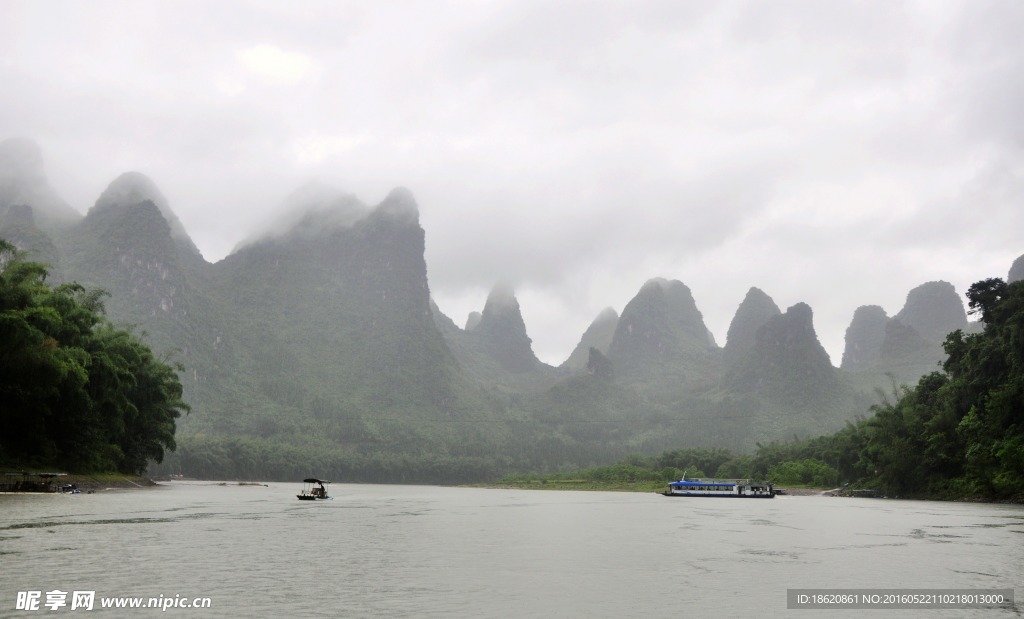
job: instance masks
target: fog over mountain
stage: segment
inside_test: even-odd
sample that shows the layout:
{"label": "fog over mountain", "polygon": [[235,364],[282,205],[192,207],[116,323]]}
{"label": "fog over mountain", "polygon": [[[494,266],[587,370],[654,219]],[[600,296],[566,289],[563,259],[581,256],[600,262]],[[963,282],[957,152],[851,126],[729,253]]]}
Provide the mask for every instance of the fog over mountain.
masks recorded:
{"label": "fog over mountain", "polygon": [[0,215],[28,200],[37,206],[30,225],[19,212],[17,228],[50,230],[84,217],[111,182],[130,170],[161,188],[148,198],[168,219],[177,243],[180,229],[210,263],[277,230],[295,230],[296,214],[281,206],[298,187],[324,187],[324,201],[359,196],[333,223],[351,222],[400,185],[415,195],[424,231],[430,294],[457,326],[482,309],[497,281],[512,285],[534,356],[553,367],[564,363],[603,308],[622,312],[647,280],[657,277],[686,284],[714,341],[723,346],[736,311],[753,285],[784,309],[806,302],[832,366],[840,366],[853,313],[868,304],[896,317],[910,290],[924,282],[945,280],[961,299],[971,282],[999,275],[1021,254],[1024,225],[1024,124],[1021,120],[1024,4],[1002,0],[941,3],[676,3],[462,2],[305,3],[301,11],[286,4],[7,0],[0,28],[0,138],[33,167],[17,184],[0,176]]}
{"label": "fog over mountain", "polygon": [[1009,271],[1007,279],[1009,283],[1015,282],[1024,279],[1024,255],[1020,255],[1014,262]]}
{"label": "fog over mountain", "polygon": [[[725,347],[718,344],[688,284],[658,276],[642,284],[620,312],[605,307],[579,336],[572,356],[558,367],[538,359],[515,287],[501,281],[461,329],[432,298],[426,259],[428,232],[421,224],[419,204],[409,189],[396,186],[375,207],[327,186],[304,185],[286,200],[281,224],[268,226],[215,264],[203,259],[157,183],[138,172],[117,175],[82,219],[51,220],[52,196],[44,192],[25,193],[24,203],[0,203],[0,236],[52,265],[52,283],[74,281],[110,292],[103,305],[113,323],[134,325],[159,352],[178,360],[184,396],[194,411],[178,424],[178,449],[163,467],[211,478],[293,478],[312,461],[336,478],[370,481],[462,481],[493,476],[502,470],[581,466],[680,445],[749,449],[761,442],[833,431],[870,408],[879,389],[895,380],[912,385],[943,359],[941,342],[951,330],[970,328],[960,297],[948,281],[928,281],[909,290],[903,308],[891,319],[879,306],[860,306],[847,330],[843,368],[834,368],[819,338],[810,304],[796,303],[782,313],[772,297],[754,286],[733,313]],[[8,159],[0,174],[12,186],[48,186],[35,148],[17,148],[24,161]]]}

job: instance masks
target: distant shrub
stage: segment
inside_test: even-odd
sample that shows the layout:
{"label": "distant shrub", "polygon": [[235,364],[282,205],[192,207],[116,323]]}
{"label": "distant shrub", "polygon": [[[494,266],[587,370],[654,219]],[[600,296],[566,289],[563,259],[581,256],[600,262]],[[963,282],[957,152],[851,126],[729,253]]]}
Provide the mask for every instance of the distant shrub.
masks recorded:
{"label": "distant shrub", "polygon": [[832,487],[838,483],[838,471],[821,461],[814,459],[804,459],[800,460],[783,462],[771,468],[769,472],[769,479],[776,484],[794,484],[809,485],[821,487]]}

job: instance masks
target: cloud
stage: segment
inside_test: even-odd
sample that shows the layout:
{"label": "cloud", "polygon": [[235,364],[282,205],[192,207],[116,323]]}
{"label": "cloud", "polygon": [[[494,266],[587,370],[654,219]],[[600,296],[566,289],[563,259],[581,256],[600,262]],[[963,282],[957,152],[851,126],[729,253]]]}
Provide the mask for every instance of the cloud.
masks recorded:
{"label": "cloud", "polygon": [[685,281],[719,342],[748,287],[759,286],[783,308],[804,300],[815,309],[815,325],[835,362],[841,354],[843,333],[857,305],[878,304],[895,314],[909,289],[930,279],[948,279],[962,292],[975,279],[1005,274],[1021,245],[1024,161],[1022,4],[998,0],[937,3],[682,2],[595,3],[535,1],[305,2],[300,10],[280,3],[98,0],[88,3],[7,0],[0,30],[0,136],[26,135],[40,142],[54,188],[79,210],[88,208],[107,184],[128,169],[153,178],[206,258],[219,260],[309,179],[320,179],[375,205],[395,186],[410,187],[421,209],[431,290],[457,323],[482,304],[496,281],[514,283],[534,346],[545,361],[561,362],[593,317],[608,305],[620,310],[648,278],[659,276]]}
{"label": "cloud", "polygon": [[299,165],[319,164],[329,159],[334,158],[352,151],[370,140],[366,135],[321,135],[315,134],[298,138],[294,147],[294,156]]}
{"label": "cloud", "polygon": [[300,81],[314,75],[317,71],[317,64],[309,57],[299,53],[285,51],[274,45],[260,44],[237,52],[238,61],[246,71],[255,76],[276,82],[287,83]]}

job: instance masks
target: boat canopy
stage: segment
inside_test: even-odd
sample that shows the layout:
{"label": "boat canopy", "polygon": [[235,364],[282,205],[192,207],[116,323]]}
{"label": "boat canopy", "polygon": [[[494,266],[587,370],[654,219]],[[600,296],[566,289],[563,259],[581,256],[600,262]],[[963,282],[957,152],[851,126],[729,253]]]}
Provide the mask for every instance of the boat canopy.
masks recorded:
{"label": "boat canopy", "polygon": [[314,478],[308,478],[303,480],[305,484],[306,483],[314,483],[325,484],[330,483],[330,482],[326,480],[322,480]]}

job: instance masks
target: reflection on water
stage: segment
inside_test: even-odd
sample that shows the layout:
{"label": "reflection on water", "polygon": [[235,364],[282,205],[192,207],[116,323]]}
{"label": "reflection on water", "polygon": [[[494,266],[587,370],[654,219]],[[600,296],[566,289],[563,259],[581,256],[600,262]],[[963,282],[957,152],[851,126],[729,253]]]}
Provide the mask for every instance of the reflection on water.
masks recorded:
{"label": "reflection on water", "polygon": [[[76,495],[0,496],[0,616],[13,616],[18,590],[95,590],[97,596],[210,597],[214,605],[201,616],[618,617],[742,616],[817,616],[814,611],[786,611],[787,588],[1022,588],[1024,509],[1014,506],[784,496],[771,501],[667,499],[656,494],[494,490],[404,486],[332,485],[333,501],[299,502],[293,485],[241,486],[178,482],[151,489]],[[974,616],[1011,616],[1011,610],[982,610]],[[958,609],[944,616],[958,617],[972,614]]]}

